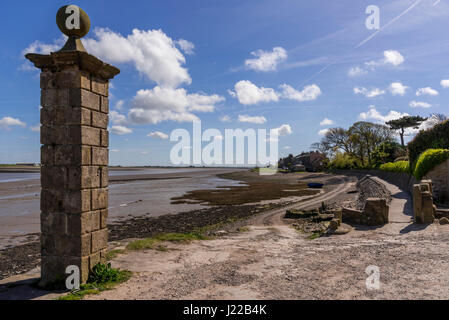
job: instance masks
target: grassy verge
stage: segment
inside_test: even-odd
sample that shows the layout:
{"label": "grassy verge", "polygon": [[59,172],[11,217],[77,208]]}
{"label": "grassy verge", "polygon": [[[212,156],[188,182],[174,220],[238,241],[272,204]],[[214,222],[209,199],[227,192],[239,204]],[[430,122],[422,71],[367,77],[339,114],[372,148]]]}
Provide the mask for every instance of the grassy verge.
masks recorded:
{"label": "grassy verge", "polygon": [[130,278],[132,273],[126,270],[121,270],[112,268],[110,264],[97,264],[93,269],[90,275],[87,283],[80,285],[80,289],[73,292],[67,295],[58,298],[58,300],[82,300],[85,296],[98,294],[104,291],[111,290],[116,286],[121,283],[126,282]]}
{"label": "grassy verge", "polygon": [[134,251],[134,250],[155,249],[161,251],[167,251],[160,245],[162,242],[185,243],[189,243],[195,240],[208,240],[209,238],[205,236],[200,233],[189,233],[185,234],[179,233],[165,233],[149,238],[137,240],[132,242],[127,245],[126,249]]}

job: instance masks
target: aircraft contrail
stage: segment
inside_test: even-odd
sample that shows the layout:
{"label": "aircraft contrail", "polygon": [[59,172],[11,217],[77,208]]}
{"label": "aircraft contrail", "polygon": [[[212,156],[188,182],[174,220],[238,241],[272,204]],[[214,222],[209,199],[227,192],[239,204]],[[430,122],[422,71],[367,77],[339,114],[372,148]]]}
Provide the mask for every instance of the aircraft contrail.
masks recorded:
{"label": "aircraft contrail", "polygon": [[377,35],[393,23],[397,21],[399,19],[404,15],[406,14],[422,1],[423,0],[418,0],[415,2],[409,7],[400,14],[394,18],[390,20],[390,21],[377,31],[361,42],[355,47],[353,48],[355,49],[360,47],[364,44],[366,43]]}
{"label": "aircraft contrail", "polygon": [[[406,14],[421,2],[423,1],[421,0],[417,0],[411,5],[401,13],[399,15],[392,19],[390,21],[377,31],[365,39],[352,49],[351,51],[360,47],[366,43],[388,27],[399,19]],[[338,61],[339,60],[332,62],[331,62],[316,73],[301,83],[300,86],[304,85],[306,83],[320,74],[331,66],[337,63]],[[433,4],[435,5],[442,0],[437,0],[437,2]]]}

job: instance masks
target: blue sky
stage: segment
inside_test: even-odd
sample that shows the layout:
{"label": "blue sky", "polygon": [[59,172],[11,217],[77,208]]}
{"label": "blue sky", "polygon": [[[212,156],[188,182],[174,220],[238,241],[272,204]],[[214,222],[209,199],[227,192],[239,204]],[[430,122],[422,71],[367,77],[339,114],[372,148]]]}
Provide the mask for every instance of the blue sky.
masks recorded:
{"label": "blue sky", "polygon": [[[166,138],[174,129],[183,128],[192,131],[192,119],[201,119],[203,129],[216,128],[221,131],[238,128],[280,128],[279,148],[280,156],[308,150],[311,144],[320,140],[327,127],[339,126],[347,128],[355,121],[364,120],[382,123],[405,114],[428,116],[431,112],[448,114],[449,80],[449,0],[357,1],[353,0],[327,1],[250,0],[246,1],[76,1],[91,17],[92,29],[83,41],[89,52],[120,68],[122,73],[111,82],[111,112],[110,163],[116,165],[170,165],[170,151],[175,143]],[[24,52],[46,53],[60,49],[64,42],[55,23],[55,14],[64,1],[21,2],[2,3],[4,15],[0,23],[0,93],[0,163],[39,162],[39,73],[29,65],[23,57]],[[380,30],[367,30],[365,8],[376,4],[380,10]]]}

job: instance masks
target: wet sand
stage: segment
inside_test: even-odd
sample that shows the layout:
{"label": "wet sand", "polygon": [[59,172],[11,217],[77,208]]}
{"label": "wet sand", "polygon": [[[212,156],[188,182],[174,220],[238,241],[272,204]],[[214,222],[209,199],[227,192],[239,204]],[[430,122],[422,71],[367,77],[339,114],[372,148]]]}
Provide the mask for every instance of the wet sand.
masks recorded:
{"label": "wet sand", "polygon": [[[232,186],[237,185],[239,181],[221,179],[217,177],[218,174],[229,173],[248,169],[216,169],[212,168],[140,169],[136,168],[130,169],[121,168],[110,170],[109,213],[109,223],[140,216],[153,217],[169,214],[174,214],[208,207],[198,204],[171,204],[171,198],[181,196],[189,191],[201,189],[211,189],[221,186]],[[38,178],[16,181],[0,182],[0,249],[20,243],[27,240],[26,235],[40,233],[40,182]],[[22,172],[14,176],[23,179]],[[36,170],[30,170],[31,175],[36,175]]]}

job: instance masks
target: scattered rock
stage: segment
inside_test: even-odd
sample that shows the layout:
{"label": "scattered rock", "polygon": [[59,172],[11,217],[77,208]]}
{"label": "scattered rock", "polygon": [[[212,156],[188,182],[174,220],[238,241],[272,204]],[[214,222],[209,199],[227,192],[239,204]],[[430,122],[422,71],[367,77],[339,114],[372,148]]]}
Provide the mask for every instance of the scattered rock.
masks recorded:
{"label": "scattered rock", "polygon": [[441,218],[439,220],[439,224],[441,225],[445,225],[449,224],[449,219],[446,217]]}

